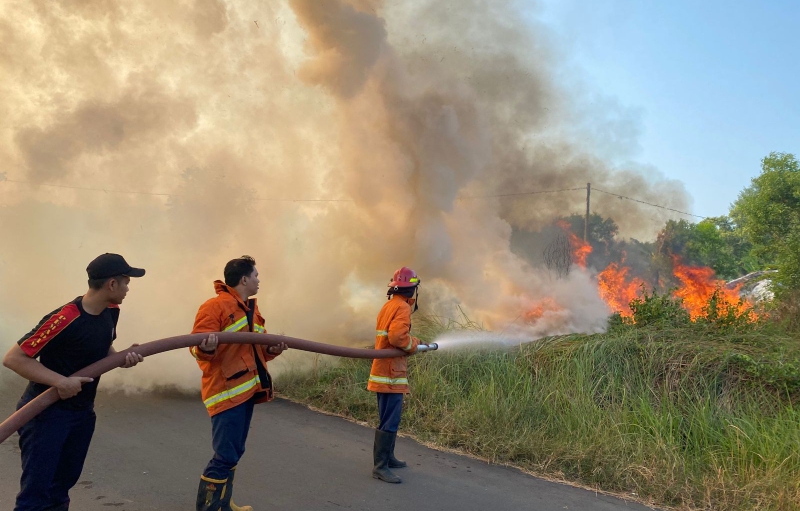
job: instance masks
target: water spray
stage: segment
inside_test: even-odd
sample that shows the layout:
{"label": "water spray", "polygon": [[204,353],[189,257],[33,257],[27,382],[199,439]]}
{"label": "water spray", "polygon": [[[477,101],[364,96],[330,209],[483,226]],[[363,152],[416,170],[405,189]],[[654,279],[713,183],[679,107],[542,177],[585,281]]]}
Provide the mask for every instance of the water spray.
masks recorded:
{"label": "water spray", "polygon": [[[247,332],[223,332],[216,334],[220,344],[250,344],[273,346],[284,343],[290,348],[305,351],[347,358],[374,359],[393,358],[407,356],[406,352],[396,348],[375,350],[332,345],[279,335]],[[113,354],[84,368],[72,375],[94,378],[124,365],[126,355],[132,352],[145,357],[168,351],[199,345],[208,336],[208,332],[171,337],[142,344]],[[50,406],[60,400],[57,389],[50,388],[22,407],[0,424],[0,444],[20,428]],[[427,345],[419,345],[417,351],[424,352],[438,349],[438,345],[434,343]]]}
{"label": "water spray", "polygon": [[504,349],[535,341],[533,337],[524,335],[492,332],[488,331],[465,331],[452,331],[443,333],[436,338],[436,343],[438,351],[443,351],[485,349]]}

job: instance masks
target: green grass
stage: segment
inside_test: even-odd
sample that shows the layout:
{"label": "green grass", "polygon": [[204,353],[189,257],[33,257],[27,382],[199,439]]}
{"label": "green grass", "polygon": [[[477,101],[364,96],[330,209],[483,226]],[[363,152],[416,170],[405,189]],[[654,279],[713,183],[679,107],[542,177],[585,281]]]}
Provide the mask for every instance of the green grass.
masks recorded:
{"label": "green grass", "polygon": [[[687,509],[751,510],[800,510],[800,342],[798,336],[777,332],[723,332],[697,325],[682,328],[624,326],[602,335],[576,335],[545,339],[507,350],[428,353],[409,358],[413,393],[406,402],[401,430],[438,445],[458,449],[499,463],[510,463],[539,474],[575,482],[611,492],[633,494],[654,504]],[[289,398],[376,425],[377,414],[374,394],[365,390],[371,361],[343,359],[339,364],[305,372],[287,372],[278,380],[279,390]],[[430,339],[444,329],[476,328],[468,320],[458,323],[429,317],[422,321],[421,338]]]}

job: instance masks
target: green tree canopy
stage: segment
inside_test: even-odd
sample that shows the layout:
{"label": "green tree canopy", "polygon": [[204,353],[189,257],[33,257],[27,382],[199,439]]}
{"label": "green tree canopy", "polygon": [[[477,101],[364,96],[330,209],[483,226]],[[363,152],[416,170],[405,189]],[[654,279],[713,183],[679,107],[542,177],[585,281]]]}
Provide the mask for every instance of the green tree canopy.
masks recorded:
{"label": "green tree canopy", "polygon": [[673,255],[679,256],[684,264],[711,267],[719,278],[732,279],[759,268],[749,257],[750,245],[743,240],[740,232],[736,230],[728,216],[707,218],[695,224],[684,220],[669,220],[659,234],[657,240],[658,253],[660,257],[658,263],[666,268],[670,266],[669,258]]}
{"label": "green tree canopy", "polygon": [[[593,245],[602,243],[607,245],[613,242],[619,228],[612,218],[605,218],[596,213],[591,213],[588,218],[587,233],[587,242]],[[570,230],[580,238],[583,238],[585,219],[584,215],[574,214],[564,218],[570,224]]]}
{"label": "green tree canopy", "polygon": [[773,263],[779,271],[776,278],[779,285],[776,291],[779,295],[787,291],[800,289],[800,164],[793,154],[773,152],[762,160],[762,171],[740,195],[732,206],[731,215],[734,222],[754,248],[755,253],[768,263]]}

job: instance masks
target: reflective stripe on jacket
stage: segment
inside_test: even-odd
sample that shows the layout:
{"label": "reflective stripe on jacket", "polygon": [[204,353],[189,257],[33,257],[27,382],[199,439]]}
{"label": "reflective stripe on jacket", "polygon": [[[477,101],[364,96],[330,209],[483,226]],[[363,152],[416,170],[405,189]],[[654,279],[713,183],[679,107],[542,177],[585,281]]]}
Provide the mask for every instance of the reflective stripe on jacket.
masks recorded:
{"label": "reflective stripe on jacket", "polygon": [[[210,416],[234,407],[246,401],[258,392],[265,393],[256,402],[270,401],[273,397],[273,390],[266,363],[276,357],[267,352],[267,346],[243,344],[219,344],[214,353],[205,353],[196,346],[189,348],[203,373],[201,388],[202,398]],[[234,289],[219,281],[214,281],[217,296],[207,301],[199,308],[192,333],[251,331],[247,316],[250,309]],[[253,332],[266,333],[263,319],[254,298],[248,301],[253,310]],[[264,371],[260,378],[254,353],[257,353]]]}
{"label": "reflective stripe on jacket", "polygon": [[[410,354],[415,353],[420,340],[410,335],[411,323],[411,307],[404,298],[398,295],[394,295],[383,306],[377,318],[375,349],[399,348]],[[374,359],[370,373],[367,387],[369,391],[387,393],[409,393],[407,374],[407,357],[397,357],[388,359]]]}

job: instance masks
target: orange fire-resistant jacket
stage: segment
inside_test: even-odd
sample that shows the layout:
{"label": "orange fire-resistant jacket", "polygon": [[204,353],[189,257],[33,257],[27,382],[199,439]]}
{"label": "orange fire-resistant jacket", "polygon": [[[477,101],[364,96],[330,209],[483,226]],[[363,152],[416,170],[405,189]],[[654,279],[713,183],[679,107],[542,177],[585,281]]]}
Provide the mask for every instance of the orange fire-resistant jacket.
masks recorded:
{"label": "orange fire-resistant jacket", "polygon": [[[267,370],[267,362],[276,357],[268,353],[266,346],[243,344],[219,344],[214,353],[205,353],[196,346],[189,348],[203,373],[201,395],[210,417],[247,401],[258,392],[265,394],[257,399],[257,403],[273,400],[273,392],[271,378]],[[236,291],[221,281],[214,281],[217,296],[208,300],[198,309],[192,333],[238,332],[236,331],[266,333],[264,318],[260,314],[255,299],[249,299],[247,305]],[[252,309],[252,330],[248,320],[247,313]],[[257,364],[255,353],[259,357]]]}
{"label": "orange fire-resistant jacket", "polygon": [[[391,299],[384,304],[378,316],[376,326],[376,338],[375,349],[399,348],[410,354],[415,353],[419,343],[418,339],[410,335],[411,323],[411,307],[408,303],[406,298],[394,294]],[[407,376],[407,361],[406,356],[386,359],[374,359],[367,387],[369,391],[385,393],[409,393],[409,388]]]}

